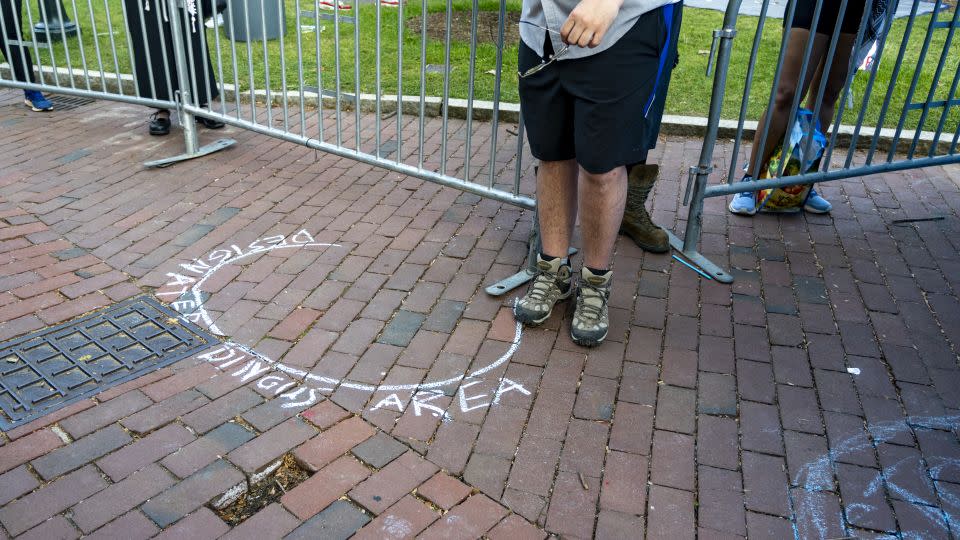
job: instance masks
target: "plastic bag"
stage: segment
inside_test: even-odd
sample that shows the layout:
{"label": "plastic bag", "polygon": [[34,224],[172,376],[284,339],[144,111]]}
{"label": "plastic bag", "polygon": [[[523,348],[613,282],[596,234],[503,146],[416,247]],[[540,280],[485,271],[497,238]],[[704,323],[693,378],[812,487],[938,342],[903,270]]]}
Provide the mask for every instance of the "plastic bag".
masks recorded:
{"label": "plastic bag", "polygon": [[[787,160],[783,167],[782,177],[801,174],[818,168],[826,145],[826,139],[821,131],[819,122],[814,119],[812,111],[800,108],[792,127],[785,137],[789,137]],[[787,213],[800,212],[811,190],[811,185],[794,185],[781,188],[759,190],[756,194],[758,208],[764,212]],[[766,166],[761,169],[760,179],[776,177],[782,162],[783,140],[781,140]]]}

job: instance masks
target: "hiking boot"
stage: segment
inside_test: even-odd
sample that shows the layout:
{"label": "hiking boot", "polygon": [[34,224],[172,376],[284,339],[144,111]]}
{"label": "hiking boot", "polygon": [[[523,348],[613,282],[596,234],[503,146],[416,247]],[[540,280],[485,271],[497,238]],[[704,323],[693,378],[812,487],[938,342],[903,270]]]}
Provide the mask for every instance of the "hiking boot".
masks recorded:
{"label": "hiking boot", "polygon": [[641,249],[655,253],[663,253],[668,252],[670,248],[668,235],[663,229],[653,223],[645,207],[645,203],[654,184],[658,177],[659,169],[658,165],[652,164],[635,165],[630,171],[628,177],[628,188],[625,209],[620,232],[629,236]]}
{"label": "hiking boot", "polygon": [[555,305],[559,301],[569,298],[573,290],[570,264],[563,264],[559,257],[551,261],[544,260],[539,253],[537,259],[537,273],[527,292],[517,303],[514,308],[515,319],[527,325],[535,326],[541,324],[549,318]]}
{"label": "hiking boot", "polygon": [[583,267],[579,284],[575,310],[571,326],[571,339],[580,346],[591,347],[598,346],[606,337],[609,329],[608,302],[612,277],[612,272],[608,271],[604,274],[594,274],[587,267]]}

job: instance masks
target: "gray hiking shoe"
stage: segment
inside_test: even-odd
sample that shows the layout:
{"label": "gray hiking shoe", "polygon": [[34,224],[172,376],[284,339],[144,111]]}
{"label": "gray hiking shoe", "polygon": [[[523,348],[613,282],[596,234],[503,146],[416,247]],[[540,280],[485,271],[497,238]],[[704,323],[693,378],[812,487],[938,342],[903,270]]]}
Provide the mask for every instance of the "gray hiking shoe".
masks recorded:
{"label": "gray hiking shoe", "polygon": [[527,292],[517,303],[514,309],[515,320],[533,326],[541,324],[549,318],[556,303],[570,297],[573,290],[570,265],[562,264],[559,258],[549,261],[543,260],[538,253],[537,258],[538,272]]}
{"label": "gray hiking shoe", "polygon": [[583,267],[576,302],[576,306],[571,326],[571,339],[580,346],[593,347],[599,345],[607,335],[609,328],[608,306],[607,306],[612,278],[612,271],[599,275],[592,273],[588,268]]}

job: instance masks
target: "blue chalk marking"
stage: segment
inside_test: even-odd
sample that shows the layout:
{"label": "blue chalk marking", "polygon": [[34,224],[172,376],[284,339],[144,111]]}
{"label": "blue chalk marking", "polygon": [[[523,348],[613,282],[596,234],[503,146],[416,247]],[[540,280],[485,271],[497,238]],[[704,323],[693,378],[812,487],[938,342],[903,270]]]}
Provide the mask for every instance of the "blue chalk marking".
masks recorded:
{"label": "blue chalk marking", "polygon": [[703,271],[695,266],[691,264],[674,254],[672,256],[673,258],[694,271],[700,275],[708,280],[713,280],[713,277]]}

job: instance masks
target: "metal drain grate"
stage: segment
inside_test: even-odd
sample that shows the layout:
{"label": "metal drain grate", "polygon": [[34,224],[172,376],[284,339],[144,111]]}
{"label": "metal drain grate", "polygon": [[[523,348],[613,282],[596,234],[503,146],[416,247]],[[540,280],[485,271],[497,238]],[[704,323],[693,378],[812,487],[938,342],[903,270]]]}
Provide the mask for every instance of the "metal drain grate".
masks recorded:
{"label": "metal drain grate", "polygon": [[0,430],[5,431],[113,386],[175,362],[211,345],[217,340],[199,328],[179,318],[177,313],[165,307],[152,297],[139,296],[103,309],[71,322],[38,331],[0,344]]}
{"label": "metal drain grate", "polygon": [[57,95],[52,95],[47,97],[54,105],[54,110],[61,111],[65,111],[70,110],[93,103],[94,99],[73,96]]}

